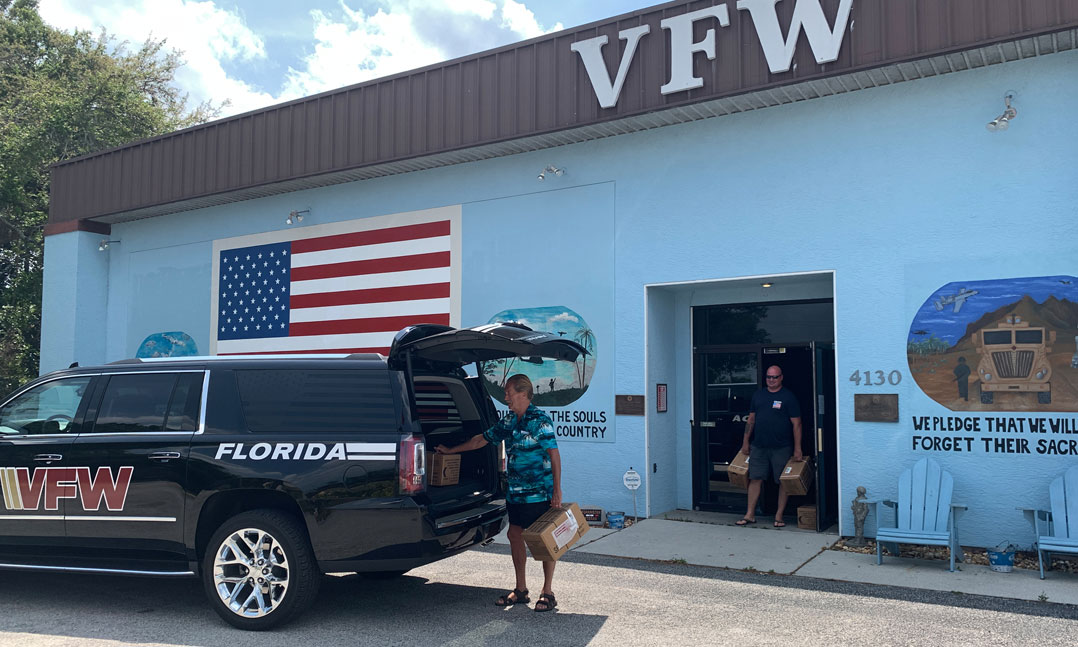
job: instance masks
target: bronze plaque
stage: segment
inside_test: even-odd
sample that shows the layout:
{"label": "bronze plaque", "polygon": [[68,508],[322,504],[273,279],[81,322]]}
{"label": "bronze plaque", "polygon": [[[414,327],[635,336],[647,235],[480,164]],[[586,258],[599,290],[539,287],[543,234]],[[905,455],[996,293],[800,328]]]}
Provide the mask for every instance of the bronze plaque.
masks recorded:
{"label": "bronze plaque", "polygon": [[872,422],[898,422],[899,417],[898,394],[855,394],[855,421]]}
{"label": "bronze plaque", "polygon": [[615,395],[615,415],[645,415],[645,399],[644,395]]}

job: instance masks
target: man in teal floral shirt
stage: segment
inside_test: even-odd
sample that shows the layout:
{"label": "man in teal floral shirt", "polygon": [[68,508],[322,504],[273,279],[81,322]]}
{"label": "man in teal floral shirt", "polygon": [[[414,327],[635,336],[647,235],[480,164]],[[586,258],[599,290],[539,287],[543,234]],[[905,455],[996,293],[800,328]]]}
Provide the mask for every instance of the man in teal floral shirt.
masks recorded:
{"label": "man in teal floral shirt", "polygon": [[[507,474],[508,482],[507,505],[510,526],[508,532],[516,579],[515,588],[495,601],[499,607],[530,602],[526,585],[527,548],[522,536],[523,531],[551,507],[560,507],[562,500],[560,483],[561,467],[553,423],[550,417],[532,404],[533,386],[527,375],[517,374],[509,378],[505,385],[506,402],[510,410],[505,417],[486,431],[455,447],[437,446],[436,451],[446,454],[459,453],[478,449],[490,443],[504,442],[507,455]],[[551,588],[555,562],[543,561],[544,583],[542,591],[535,605],[535,611],[549,611],[557,605]]]}

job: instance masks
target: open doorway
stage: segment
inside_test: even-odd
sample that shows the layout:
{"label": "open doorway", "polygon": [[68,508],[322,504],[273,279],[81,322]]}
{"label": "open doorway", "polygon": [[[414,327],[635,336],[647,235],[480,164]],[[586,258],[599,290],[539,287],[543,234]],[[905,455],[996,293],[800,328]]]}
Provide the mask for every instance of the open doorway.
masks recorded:
{"label": "open doorway", "polygon": [[[694,306],[692,312],[693,358],[692,474],[694,509],[745,512],[746,492],[730,484],[726,470],[741,446],[752,394],[763,385],[763,376],[769,366],[778,365],[785,377],[783,384],[796,395],[802,410],[802,451],[816,463],[817,475],[807,495],[790,497],[787,512],[791,517],[799,506],[816,506],[817,530],[829,528],[837,519],[837,455],[834,368],[834,311],[832,299],[799,300]],[[758,512],[773,515],[777,497],[777,485],[765,482]]]}

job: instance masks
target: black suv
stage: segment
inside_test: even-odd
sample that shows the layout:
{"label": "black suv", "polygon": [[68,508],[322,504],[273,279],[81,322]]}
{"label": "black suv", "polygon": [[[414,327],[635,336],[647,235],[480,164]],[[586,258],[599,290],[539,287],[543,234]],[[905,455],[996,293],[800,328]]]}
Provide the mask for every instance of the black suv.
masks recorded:
{"label": "black suv", "polygon": [[243,629],[266,629],[291,619],[314,602],[323,572],[399,574],[491,539],[503,528],[505,508],[496,446],[462,455],[459,484],[432,488],[425,477],[425,447],[457,444],[492,425],[498,414],[479,380],[462,370],[465,364],[517,355],[572,360],[585,350],[573,341],[510,324],[494,324],[468,330],[421,324],[398,332],[389,355],[187,358],[125,361],[53,372],[28,384],[0,403],[0,568],[122,573],[167,576],[200,575],[212,606],[228,622]]}

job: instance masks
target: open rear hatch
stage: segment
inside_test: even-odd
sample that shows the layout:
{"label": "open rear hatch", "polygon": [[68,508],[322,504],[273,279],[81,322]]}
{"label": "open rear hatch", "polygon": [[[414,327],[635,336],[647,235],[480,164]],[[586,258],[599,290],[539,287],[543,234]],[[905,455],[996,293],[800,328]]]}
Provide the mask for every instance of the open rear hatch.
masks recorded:
{"label": "open rear hatch", "polygon": [[[537,332],[519,324],[500,323],[465,329],[429,324],[405,328],[396,335],[388,359],[390,368],[403,371],[414,396],[413,419],[419,422],[427,451],[433,451],[438,444],[458,445],[496,423],[498,413],[478,377],[468,377],[462,368],[468,364],[513,357],[574,361],[587,352],[580,344],[551,333]],[[461,454],[459,482],[455,485],[426,487],[426,495],[437,512],[454,510],[491,497],[498,490],[499,462],[497,447],[489,446],[482,450]]]}
{"label": "open rear hatch", "polygon": [[421,363],[429,368],[463,367],[468,364],[511,357],[529,357],[573,361],[587,352],[580,344],[553,333],[534,331],[520,324],[510,323],[494,323],[472,328],[461,329],[431,324],[413,326],[403,329],[395,336],[388,359],[390,367],[399,370],[408,370],[408,363],[418,368]]}

